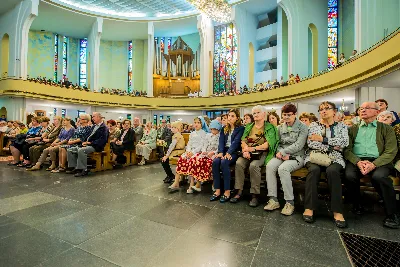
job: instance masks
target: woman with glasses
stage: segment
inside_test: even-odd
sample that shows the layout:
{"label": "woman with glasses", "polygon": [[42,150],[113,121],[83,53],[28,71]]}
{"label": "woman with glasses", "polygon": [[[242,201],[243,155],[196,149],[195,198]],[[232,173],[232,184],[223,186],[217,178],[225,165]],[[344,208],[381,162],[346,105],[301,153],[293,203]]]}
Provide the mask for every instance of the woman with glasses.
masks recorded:
{"label": "woman with glasses", "polygon": [[[336,108],[335,104],[327,101],[321,103],[319,107],[319,111],[321,119],[319,122],[314,122],[309,126],[308,139],[307,143],[309,148],[305,160],[306,166],[309,172],[306,178],[305,197],[305,210],[303,214],[303,218],[306,223],[314,223],[314,213],[318,208],[318,186],[320,179],[321,172],[325,170],[331,197],[331,205],[330,209],[333,213],[335,225],[340,228],[348,227],[343,216],[342,197],[342,191],[341,174],[345,167],[345,163],[343,155],[343,149],[349,145],[349,139],[347,126],[341,122],[335,122]],[[326,155],[330,158],[327,160]]]}
{"label": "woman with glasses", "polygon": [[278,171],[284,194],[284,198],[286,203],[281,213],[288,216],[293,214],[294,210],[294,197],[291,176],[291,172],[300,169],[304,164],[304,150],[308,135],[308,127],[298,119],[296,118],[297,108],[294,104],[288,104],[282,106],[282,118],[283,124],[278,126],[278,131],[280,139],[276,156],[270,160],[266,167],[266,176],[269,200],[263,210],[271,211],[280,208],[277,189],[277,173]]}
{"label": "woman with glasses", "polygon": [[249,204],[252,207],[258,207],[258,198],[260,193],[261,173],[261,168],[264,166],[274,157],[279,139],[278,131],[275,126],[265,120],[267,115],[265,108],[259,105],[252,108],[252,112],[255,122],[246,126],[242,138],[242,156],[237,160],[235,168],[235,189],[237,190],[237,194],[230,201],[234,203],[238,202],[242,194],[246,169],[249,169],[251,186],[250,191],[252,195],[252,199]]}

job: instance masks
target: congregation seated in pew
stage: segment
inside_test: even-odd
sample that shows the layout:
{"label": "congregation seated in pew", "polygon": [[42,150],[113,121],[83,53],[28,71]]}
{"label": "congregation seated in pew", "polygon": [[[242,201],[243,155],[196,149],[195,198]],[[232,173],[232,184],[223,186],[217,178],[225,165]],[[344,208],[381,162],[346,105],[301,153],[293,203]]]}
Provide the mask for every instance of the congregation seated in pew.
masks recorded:
{"label": "congregation seated in pew", "polygon": [[134,131],[131,127],[131,121],[127,119],[125,119],[122,123],[123,128],[118,138],[113,142],[111,144],[112,153],[113,155],[111,160],[110,163],[114,165],[117,164],[125,164],[127,160],[124,155],[124,151],[129,151],[134,150],[135,135]]}
{"label": "congregation seated in pew", "polygon": [[142,157],[141,161],[137,164],[141,165],[145,165],[147,159],[148,162],[153,149],[156,149],[157,132],[156,130],[152,128],[152,124],[151,122],[147,122],[143,131],[143,135],[136,146],[136,155],[138,156],[142,156]]}

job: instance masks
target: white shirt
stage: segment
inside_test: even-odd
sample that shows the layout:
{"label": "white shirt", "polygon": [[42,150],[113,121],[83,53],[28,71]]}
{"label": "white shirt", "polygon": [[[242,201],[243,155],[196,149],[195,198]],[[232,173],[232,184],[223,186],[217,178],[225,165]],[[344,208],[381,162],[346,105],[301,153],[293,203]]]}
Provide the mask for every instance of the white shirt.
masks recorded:
{"label": "white shirt", "polygon": [[186,150],[187,152],[191,152],[194,154],[195,154],[201,151],[203,146],[206,139],[206,133],[204,130],[200,129],[201,130],[191,132],[189,138],[189,139]]}

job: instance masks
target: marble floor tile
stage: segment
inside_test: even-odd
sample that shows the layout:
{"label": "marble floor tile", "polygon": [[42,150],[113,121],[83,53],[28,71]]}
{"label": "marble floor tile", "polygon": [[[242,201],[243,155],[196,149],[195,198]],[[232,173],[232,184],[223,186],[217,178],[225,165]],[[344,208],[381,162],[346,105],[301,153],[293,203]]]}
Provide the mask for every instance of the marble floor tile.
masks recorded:
{"label": "marble floor tile", "polygon": [[62,198],[57,196],[41,192],[35,192],[12,197],[4,199],[0,199],[0,214],[5,214],[24,209],[54,201],[61,200]]}

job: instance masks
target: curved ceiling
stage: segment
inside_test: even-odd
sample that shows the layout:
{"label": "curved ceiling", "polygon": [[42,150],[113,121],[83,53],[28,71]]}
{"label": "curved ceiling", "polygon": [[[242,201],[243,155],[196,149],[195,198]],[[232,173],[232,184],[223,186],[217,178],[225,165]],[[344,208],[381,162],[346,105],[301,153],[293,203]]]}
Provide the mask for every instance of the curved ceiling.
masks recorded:
{"label": "curved ceiling", "polygon": [[[198,10],[186,0],[46,0],[58,4],[83,12],[91,13],[97,15],[102,15],[121,18],[140,20],[159,20],[169,18],[175,18],[189,16],[199,14]],[[242,0],[228,0],[228,3],[232,4],[244,1]]]}

